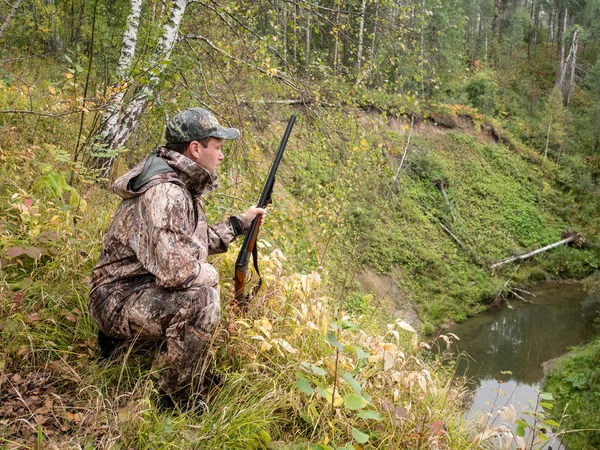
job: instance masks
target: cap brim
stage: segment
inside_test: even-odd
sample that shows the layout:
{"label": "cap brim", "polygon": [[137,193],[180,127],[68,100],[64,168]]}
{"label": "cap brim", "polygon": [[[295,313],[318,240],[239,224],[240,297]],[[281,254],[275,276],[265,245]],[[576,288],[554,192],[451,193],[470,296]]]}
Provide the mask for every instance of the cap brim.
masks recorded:
{"label": "cap brim", "polygon": [[224,139],[235,139],[239,137],[240,133],[238,129],[234,128],[221,128],[212,133],[211,134],[212,137]]}

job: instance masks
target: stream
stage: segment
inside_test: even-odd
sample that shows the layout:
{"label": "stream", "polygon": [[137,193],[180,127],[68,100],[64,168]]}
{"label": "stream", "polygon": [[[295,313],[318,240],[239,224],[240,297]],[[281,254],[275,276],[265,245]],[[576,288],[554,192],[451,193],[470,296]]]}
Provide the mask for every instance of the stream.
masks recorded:
{"label": "stream", "polygon": [[[527,419],[531,416],[522,416],[522,412],[529,408],[531,401],[535,404],[544,376],[544,364],[567,353],[569,348],[587,342],[596,334],[593,322],[600,312],[600,299],[588,295],[581,283],[575,282],[558,283],[545,281],[528,289],[531,294],[521,294],[526,301],[513,299],[509,303],[467,320],[444,331],[456,334],[460,339],[457,344],[460,351],[470,356],[461,358],[457,374],[467,376],[473,397],[467,417],[476,418],[487,412],[493,412],[506,405],[512,404],[516,409],[517,415]],[[545,448],[566,449],[564,445],[556,441]]]}

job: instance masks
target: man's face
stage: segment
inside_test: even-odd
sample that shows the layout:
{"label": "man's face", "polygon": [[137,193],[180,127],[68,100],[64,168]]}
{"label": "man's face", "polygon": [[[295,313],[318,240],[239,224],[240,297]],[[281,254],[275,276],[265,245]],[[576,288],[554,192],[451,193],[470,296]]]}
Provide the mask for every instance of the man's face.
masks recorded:
{"label": "man's face", "polygon": [[211,137],[207,143],[207,147],[203,147],[202,144],[196,141],[192,141],[184,154],[186,156],[205,169],[214,175],[218,166],[220,165],[224,158],[221,148],[223,143],[223,139],[213,138]]}

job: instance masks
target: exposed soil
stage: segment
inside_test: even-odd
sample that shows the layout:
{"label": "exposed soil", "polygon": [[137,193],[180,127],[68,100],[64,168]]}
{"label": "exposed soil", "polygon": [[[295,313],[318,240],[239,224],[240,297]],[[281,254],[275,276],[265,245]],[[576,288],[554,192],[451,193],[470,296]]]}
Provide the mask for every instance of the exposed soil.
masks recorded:
{"label": "exposed soil", "polygon": [[372,293],[375,297],[375,305],[380,301],[385,302],[390,305],[394,318],[400,318],[412,325],[415,329],[420,329],[422,324],[414,308],[408,302],[406,294],[399,288],[392,276],[378,275],[372,269],[367,269],[356,275],[356,279],[365,293]]}

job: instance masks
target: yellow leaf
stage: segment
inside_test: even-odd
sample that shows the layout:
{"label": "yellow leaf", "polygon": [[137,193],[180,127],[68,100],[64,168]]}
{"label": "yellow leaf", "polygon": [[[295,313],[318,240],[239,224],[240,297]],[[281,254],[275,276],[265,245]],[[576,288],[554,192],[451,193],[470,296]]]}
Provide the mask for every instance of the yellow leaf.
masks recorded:
{"label": "yellow leaf", "polygon": [[51,94],[54,95],[56,94],[56,91],[54,87],[52,86],[48,86],[48,89]]}
{"label": "yellow leaf", "polygon": [[65,75],[67,79],[70,79],[74,77],[75,76],[71,73],[69,72],[68,71]]}
{"label": "yellow leaf", "polygon": [[264,341],[261,343],[260,350],[264,352],[269,351],[272,347],[273,346],[269,343],[265,341]]}
{"label": "yellow leaf", "polygon": [[397,351],[397,347],[394,344],[390,343],[384,343],[382,346],[383,351],[384,351],[393,355],[395,355]]}
{"label": "yellow leaf", "polygon": [[333,402],[334,403],[334,407],[338,407],[342,405],[344,402],[343,396],[342,398],[336,390]]}
{"label": "yellow leaf", "polygon": [[269,320],[265,318],[264,317],[261,321],[261,326],[265,328],[266,330],[271,331],[273,327]]}

